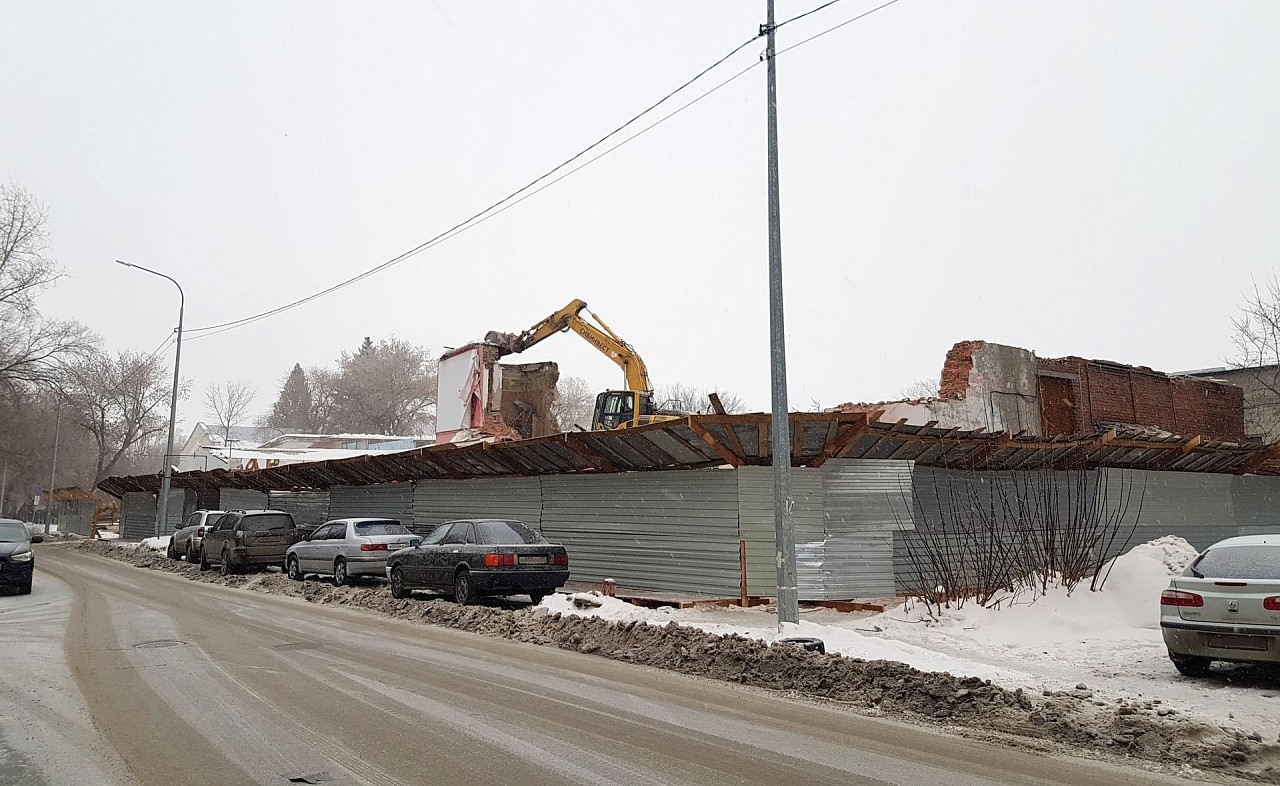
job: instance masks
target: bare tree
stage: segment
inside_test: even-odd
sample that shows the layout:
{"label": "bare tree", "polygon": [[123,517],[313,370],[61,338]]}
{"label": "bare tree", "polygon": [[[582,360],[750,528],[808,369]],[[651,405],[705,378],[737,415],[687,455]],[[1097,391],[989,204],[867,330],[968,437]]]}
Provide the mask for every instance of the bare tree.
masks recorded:
{"label": "bare tree", "polygon": [[902,389],[900,395],[903,399],[914,400],[937,398],[939,394],[939,386],[937,382],[924,379],[917,379]]}
{"label": "bare tree", "polygon": [[164,362],[157,357],[124,352],[114,356],[96,352],[70,366],[60,389],[64,416],[72,419],[91,435],[96,454],[95,484],[109,476],[142,445],[167,428],[167,413],[164,409],[171,391]]}
{"label": "bare tree", "polygon": [[0,382],[7,387],[51,383],[63,363],[86,355],[96,343],[96,337],[86,328],[78,323],[45,318],[34,307],[34,298],[62,275],[60,268],[48,256],[47,211],[27,192],[11,184],[0,184]]}
{"label": "bare tree", "polygon": [[428,433],[433,430],[436,399],[436,362],[429,351],[402,339],[393,337],[374,343],[367,337],[356,354],[343,353],[339,361],[339,375],[335,398],[338,409],[335,419],[341,428],[358,432],[411,435]]}
{"label": "bare tree", "polygon": [[596,394],[587,381],[580,377],[570,376],[559,378],[556,387],[556,396],[552,406],[552,414],[559,428],[563,431],[570,431],[577,427],[587,430],[591,428]]}
{"label": "bare tree", "polygon": [[55,282],[63,273],[48,256],[47,209],[24,190],[12,184],[0,184],[0,304],[26,310],[31,308],[33,296]]}
{"label": "bare tree", "polygon": [[1273,434],[1280,430],[1280,399],[1280,280],[1273,276],[1264,289],[1254,283],[1252,293],[1247,295],[1239,317],[1233,319],[1233,342],[1237,352],[1230,362],[1232,367],[1246,371],[1251,384],[1244,386],[1248,397],[1251,387],[1262,395],[1250,396],[1252,406],[1249,411],[1250,417],[1257,419],[1266,433]]}
{"label": "bare tree", "polygon": [[746,412],[748,408],[742,398],[735,394],[716,387],[705,388],[683,383],[674,383],[655,389],[653,396],[654,403],[659,406],[665,405],[694,414],[712,414],[714,410],[709,399],[709,393],[716,393],[728,414],[736,414]]}
{"label": "bare tree", "polygon": [[229,381],[220,385],[212,384],[206,389],[204,401],[207,415],[215,422],[224,439],[224,445],[229,452],[232,446],[231,431],[233,427],[241,424],[248,415],[256,394],[256,389],[246,382],[240,381]]}

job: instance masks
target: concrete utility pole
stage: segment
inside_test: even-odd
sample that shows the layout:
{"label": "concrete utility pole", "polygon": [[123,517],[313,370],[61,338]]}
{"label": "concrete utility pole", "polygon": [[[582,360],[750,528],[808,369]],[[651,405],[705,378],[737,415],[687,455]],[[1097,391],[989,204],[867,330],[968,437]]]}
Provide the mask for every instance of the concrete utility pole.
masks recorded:
{"label": "concrete utility pole", "polygon": [[767,21],[763,30],[766,36],[768,155],[770,337],[771,359],[772,417],[771,437],[774,474],[774,503],[777,568],[777,612],[779,625],[798,622],[798,597],[791,474],[791,443],[787,394],[782,266],[781,257],[780,205],[778,163],[774,0],[767,0]]}
{"label": "concrete utility pole", "polygon": [[8,461],[6,457],[3,467],[3,473],[0,477],[0,517],[4,517],[4,505],[6,496],[7,484],[7,475]]}
{"label": "concrete utility pole", "polygon": [[55,439],[53,451],[50,481],[46,496],[46,502],[44,528],[44,532],[46,536],[50,535],[53,510],[53,495],[56,479],[56,471],[60,434],[60,402],[55,409]]}
{"label": "concrete utility pole", "polygon": [[157,508],[157,515],[154,535],[159,538],[167,521],[169,495],[171,484],[172,467],[171,460],[174,449],[176,414],[180,382],[180,364],[185,303],[185,294],[176,280],[160,272],[139,265],[117,260],[117,264],[141,270],[166,279],[177,287],[180,295],[180,306],[177,333],[175,361],[167,444],[164,460],[162,483]]}

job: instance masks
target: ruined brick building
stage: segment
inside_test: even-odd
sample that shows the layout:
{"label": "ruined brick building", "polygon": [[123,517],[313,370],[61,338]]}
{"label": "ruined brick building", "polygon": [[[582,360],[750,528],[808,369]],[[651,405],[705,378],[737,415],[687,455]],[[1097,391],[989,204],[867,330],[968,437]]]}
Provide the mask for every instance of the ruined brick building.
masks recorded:
{"label": "ruined brick building", "polygon": [[1239,441],[1246,439],[1243,390],[1238,386],[1212,379],[1167,374],[1145,367],[1077,357],[1039,358],[1030,350],[981,341],[965,341],[955,344],[947,354],[942,371],[938,398],[909,401],[843,405],[839,410],[883,408],[882,421],[918,424],[935,421],[940,425],[1047,436],[1099,432],[1115,426],[1132,426],[1183,435],[1198,435],[1211,439]]}

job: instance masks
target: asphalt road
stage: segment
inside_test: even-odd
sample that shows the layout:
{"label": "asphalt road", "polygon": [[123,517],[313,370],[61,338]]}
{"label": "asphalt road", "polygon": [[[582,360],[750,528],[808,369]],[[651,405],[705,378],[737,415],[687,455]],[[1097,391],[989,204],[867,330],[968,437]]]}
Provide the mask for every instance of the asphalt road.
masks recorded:
{"label": "asphalt road", "polygon": [[381,618],[371,614],[190,581],[54,546],[39,549],[35,592],[0,598],[0,784],[285,784],[307,773],[336,784],[505,783],[873,784],[960,786],[983,784],[1150,784],[1179,782],[1081,760],[1045,758],[723,684],[573,653]]}

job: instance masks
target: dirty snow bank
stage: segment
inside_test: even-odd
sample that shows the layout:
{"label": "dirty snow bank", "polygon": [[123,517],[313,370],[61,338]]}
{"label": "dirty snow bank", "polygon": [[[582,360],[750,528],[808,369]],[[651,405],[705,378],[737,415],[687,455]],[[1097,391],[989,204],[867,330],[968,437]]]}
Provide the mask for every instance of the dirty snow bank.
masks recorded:
{"label": "dirty snow bank", "polygon": [[294,582],[277,573],[223,577],[145,549],[128,549],[90,539],[72,547],[147,568],[181,574],[193,580],[300,598],[310,602],[340,605],[415,622],[442,625],[491,636],[556,647],[674,671],[827,700],[871,714],[886,714],[940,723],[968,731],[999,733],[1020,744],[1052,751],[1058,744],[1132,758],[1188,775],[1190,768],[1210,769],[1273,783],[1271,764],[1280,760],[1280,746],[1263,743],[1260,736],[1229,725],[1203,723],[1151,703],[1120,701],[1113,704],[1096,700],[1090,691],[1081,689],[1036,697],[1021,689],[1011,690],[976,677],[917,670],[901,662],[820,655],[791,646],[768,646],[760,640],[737,635],[714,636],[687,624],[661,624],[661,614],[592,596],[602,615],[616,614],[618,619],[572,613],[555,613],[544,607],[518,608],[497,599],[484,606],[462,606],[442,600],[392,599],[384,586],[337,587],[327,581]]}
{"label": "dirty snow bank", "polygon": [[172,538],[171,534],[163,536],[146,538],[140,541],[138,545],[143,548],[150,549],[156,551],[166,551],[170,544]]}

